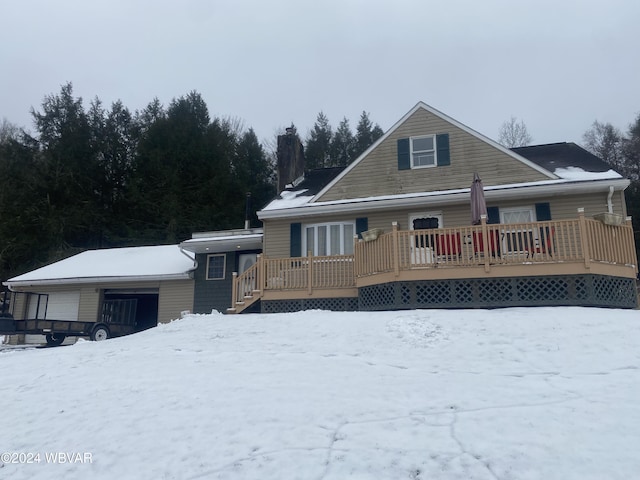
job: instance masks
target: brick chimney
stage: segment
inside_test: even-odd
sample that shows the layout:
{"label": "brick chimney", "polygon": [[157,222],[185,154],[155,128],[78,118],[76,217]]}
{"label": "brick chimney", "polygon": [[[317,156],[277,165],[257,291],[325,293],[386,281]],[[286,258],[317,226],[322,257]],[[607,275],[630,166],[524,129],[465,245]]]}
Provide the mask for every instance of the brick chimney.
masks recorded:
{"label": "brick chimney", "polygon": [[297,134],[295,127],[293,126],[286,128],[285,134],[277,136],[277,157],[278,193],[282,192],[287,186],[303,176],[304,172],[304,151],[303,146]]}

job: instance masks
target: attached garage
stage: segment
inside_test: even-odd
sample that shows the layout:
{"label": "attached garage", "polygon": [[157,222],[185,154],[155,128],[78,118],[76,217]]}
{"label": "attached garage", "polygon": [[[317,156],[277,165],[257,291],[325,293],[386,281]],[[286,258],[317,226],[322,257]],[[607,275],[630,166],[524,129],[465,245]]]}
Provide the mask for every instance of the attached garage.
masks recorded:
{"label": "attached garage", "polygon": [[[136,332],[179,318],[183,311],[193,311],[194,284],[193,273],[196,267],[195,259],[176,245],[121,248],[88,251],[11,279],[4,283],[16,295],[12,313],[15,319],[45,319],[103,323],[108,326],[109,322],[130,322]],[[15,335],[10,338],[11,343],[43,343],[43,335]]]}

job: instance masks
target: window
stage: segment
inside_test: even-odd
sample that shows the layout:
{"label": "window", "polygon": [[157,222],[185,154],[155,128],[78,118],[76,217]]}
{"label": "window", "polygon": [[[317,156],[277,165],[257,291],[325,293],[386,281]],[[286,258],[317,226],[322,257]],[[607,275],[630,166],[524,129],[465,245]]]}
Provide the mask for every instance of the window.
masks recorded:
{"label": "window", "polygon": [[434,135],[427,136],[415,137],[411,138],[411,154],[412,168],[431,167],[436,166],[437,164],[436,143]]}
{"label": "window", "polygon": [[504,208],[500,210],[501,217],[502,223],[508,224],[515,223],[528,223],[534,221],[534,211],[532,207],[517,207],[515,208]]}
{"label": "window", "polygon": [[225,278],[225,263],[226,258],[225,254],[212,254],[207,256],[207,265],[206,280],[220,280]]}
{"label": "window", "polygon": [[311,225],[305,225],[303,243],[304,249],[302,253],[305,254],[310,251],[314,255],[318,256],[348,254],[353,254],[353,249],[355,225],[352,221],[347,223],[330,223]]}

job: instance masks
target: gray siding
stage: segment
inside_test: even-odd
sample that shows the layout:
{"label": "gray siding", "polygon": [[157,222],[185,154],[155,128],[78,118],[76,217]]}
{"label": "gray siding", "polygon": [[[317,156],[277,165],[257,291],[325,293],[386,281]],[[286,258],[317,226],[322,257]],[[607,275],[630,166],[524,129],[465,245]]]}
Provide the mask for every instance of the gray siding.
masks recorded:
{"label": "gray siding", "polygon": [[[198,265],[194,275],[195,282],[194,299],[194,313],[210,313],[214,310],[224,313],[231,306],[232,294],[233,272],[238,272],[239,268],[239,256],[242,254],[257,253],[256,254],[262,253],[258,250],[249,250],[245,251],[240,251],[224,252],[226,257],[225,262],[225,278],[220,280],[206,280],[207,258],[207,254],[198,254],[196,258]],[[288,247],[288,236],[287,238],[287,249]]]}
{"label": "gray siding", "polygon": [[207,262],[207,254],[200,254],[196,255],[198,266],[194,274],[195,283],[194,298],[194,313],[211,313],[212,309],[223,313],[231,305],[232,291],[233,272],[237,270],[237,257],[236,252],[226,252],[225,267],[225,278],[220,280],[206,280]]}

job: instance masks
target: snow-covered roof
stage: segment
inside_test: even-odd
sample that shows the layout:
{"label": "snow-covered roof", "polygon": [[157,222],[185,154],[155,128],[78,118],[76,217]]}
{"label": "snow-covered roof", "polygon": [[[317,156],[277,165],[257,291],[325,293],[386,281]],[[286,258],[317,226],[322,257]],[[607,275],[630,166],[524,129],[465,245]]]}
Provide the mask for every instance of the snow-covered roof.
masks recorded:
{"label": "snow-covered roof", "polygon": [[611,179],[617,179],[624,178],[620,174],[611,169],[604,171],[592,172],[594,171],[587,171],[580,167],[572,167],[556,168],[553,173],[561,178],[568,180],[588,180]]}
{"label": "snow-covered roof", "polygon": [[287,190],[282,192],[279,197],[271,201],[268,205],[263,208],[263,210],[277,210],[295,207],[303,205],[309,202],[315,195],[304,195],[307,191],[307,189],[302,189],[294,191]]}
{"label": "snow-covered roof", "polygon": [[163,245],[159,246],[132,247],[92,250],[87,251],[10,279],[5,284],[9,286],[19,286],[35,284],[86,283],[97,281],[102,282],[136,280],[188,279],[190,273],[195,267],[195,262],[176,245]]}

